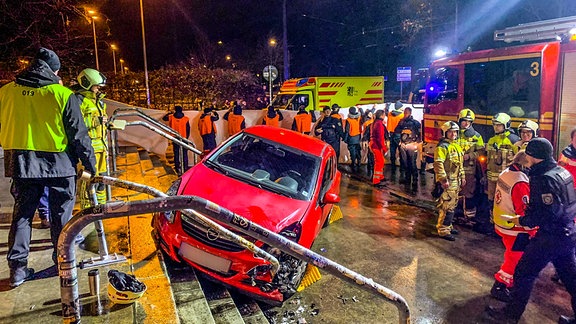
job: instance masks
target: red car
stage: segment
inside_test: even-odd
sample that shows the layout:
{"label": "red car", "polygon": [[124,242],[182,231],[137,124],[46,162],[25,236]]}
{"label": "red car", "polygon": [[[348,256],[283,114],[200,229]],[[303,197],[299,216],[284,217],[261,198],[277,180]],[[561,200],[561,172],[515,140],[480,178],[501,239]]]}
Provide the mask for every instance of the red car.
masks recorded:
{"label": "red car", "polygon": [[[323,226],[328,224],[333,205],[339,201],[340,173],[337,169],[337,161],[334,149],[324,142],[312,137],[281,128],[266,126],[254,126],[243,131],[225,142],[179,178],[168,191],[169,195],[193,195],[207,199],[272,231],[283,235],[309,249]],[[269,263],[241,246],[222,237],[185,215],[170,212],[157,214],[154,221],[155,232],[160,246],[173,260],[186,263],[213,278],[256,298],[273,303],[281,303],[295,292],[305,272],[306,264],[259,241],[255,245],[276,256],[282,267],[273,278],[269,271]]]}

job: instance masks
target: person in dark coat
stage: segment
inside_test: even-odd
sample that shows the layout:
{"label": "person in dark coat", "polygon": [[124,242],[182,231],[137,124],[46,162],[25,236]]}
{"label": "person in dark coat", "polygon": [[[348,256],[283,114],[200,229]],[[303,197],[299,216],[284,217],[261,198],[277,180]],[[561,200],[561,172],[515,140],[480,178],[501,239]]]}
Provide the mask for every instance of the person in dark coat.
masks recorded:
{"label": "person in dark coat", "polygon": [[316,136],[320,136],[322,140],[332,146],[336,152],[337,160],[340,155],[340,141],[343,136],[343,131],[342,122],[337,110],[335,111],[330,108],[331,107],[326,106],[323,110],[323,115],[315,127],[314,132]]}
{"label": "person in dark coat", "polygon": [[355,173],[359,172],[360,168],[361,158],[361,148],[360,144],[361,140],[361,130],[362,128],[360,122],[361,113],[355,107],[351,107],[349,111],[348,117],[346,120],[344,139],[347,144],[350,155],[352,172]]}

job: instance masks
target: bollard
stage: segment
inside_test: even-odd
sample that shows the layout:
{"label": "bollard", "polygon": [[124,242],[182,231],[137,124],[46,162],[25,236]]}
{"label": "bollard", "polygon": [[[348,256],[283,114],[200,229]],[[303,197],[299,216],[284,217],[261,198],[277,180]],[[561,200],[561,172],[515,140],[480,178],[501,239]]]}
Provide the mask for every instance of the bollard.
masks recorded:
{"label": "bollard", "polygon": [[97,296],[99,295],[100,287],[100,281],[99,270],[97,269],[93,269],[88,272],[88,276],[90,295],[93,296]]}

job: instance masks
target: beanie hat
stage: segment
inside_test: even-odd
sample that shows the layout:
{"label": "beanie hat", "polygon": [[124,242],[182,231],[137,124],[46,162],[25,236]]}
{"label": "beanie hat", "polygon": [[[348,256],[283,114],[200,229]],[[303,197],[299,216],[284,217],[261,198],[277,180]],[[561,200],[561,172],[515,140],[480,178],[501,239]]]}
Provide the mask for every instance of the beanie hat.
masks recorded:
{"label": "beanie hat", "polygon": [[212,107],[208,107],[204,109],[204,113],[207,114],[212,112],[213,110],[213,108]]}
{"label": "beanie hat", "polygon": [[60,61],[57,55],[54,51],[41,47],[43,48],[40,48],[35,58],[37,60],[41,60],[45,62],[50,68],[53,72],[55,72],[60,69],[61,66]]}
{"label": "beanie hat", "polygon": [[553,148],[550,142],[546,138],[538,137],[540,138],[535,138],[529,141],[527,146],[525,150],[526,154],[535,158],[545,160],[553,160]]}
{"label": "beanie hat", "polygon": [[351,107],[349,110],[349,114],[354,115],[358,114],[357,113],[357,111],[356,107]]}
{"label": "beanie hat", "polygon": [[175,107],[175,111],[178,112],[182,112],[183,110],[182,106],[176,105]]}

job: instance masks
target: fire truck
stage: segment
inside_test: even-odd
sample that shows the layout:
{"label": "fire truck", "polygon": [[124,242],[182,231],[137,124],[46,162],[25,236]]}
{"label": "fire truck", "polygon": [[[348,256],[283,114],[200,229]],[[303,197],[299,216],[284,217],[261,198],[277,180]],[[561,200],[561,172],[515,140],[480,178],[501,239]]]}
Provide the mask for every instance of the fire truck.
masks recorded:
{"label": "fire truck", "polygon": [[284,82],[279,93],[271,104],[276,108],[292,110],[297,110],[302,105],[306,106],[306,110],[321,110],[323,106],[331,106],[336,103],[341,107],[349,107],[358,105],[373,104],[380,104],[384,102],[384,81],[382,76],[369,76],[365,77],[314,77],[291,79]]}
{"label": "fire truck", "polygon": [[471,108],[477,116],[473,127],[487,140],[493,135],[492,118],[496,113],[505,112],[511,116],[511,125],[514,131],[523,120],[529,119],[539,123],[541,136],[550,140],[558,153],[570,143],[570,132],[576,125],[576,16],[524,24],[495,31],[493,39],[507,43],[518,42],[526,43],[521,45],[463,53],[456,56],[440,59],[432,63],[424,100],[424,138],[427,143],[426,154],[432,153],[435,145],[441,137],[440,125],[449,120],[457,121],[459,111],[464,108]]}

